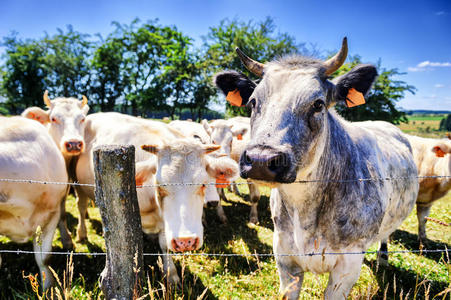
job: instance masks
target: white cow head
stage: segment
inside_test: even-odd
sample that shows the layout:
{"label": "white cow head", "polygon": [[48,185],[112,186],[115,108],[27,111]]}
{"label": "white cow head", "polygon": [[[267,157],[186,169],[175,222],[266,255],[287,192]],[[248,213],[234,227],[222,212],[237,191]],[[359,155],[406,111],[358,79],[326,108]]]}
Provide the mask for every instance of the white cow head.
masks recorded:
{"label": "white cow head", "polygon": [[51,101],[48,95],[48,91],[45,91],[44,96],[44,101],[49,110],[45,111],[38,107],[31,107],[26,109],[21,116],[36,120],[45,125],[46,125],[50,134],[65,157],[80,155],[85,149],[84,136],[85,118],[89,110],[89,106],[87,104],[88,100],[84,95],[81,101],[74,98],[57,98]]}
{"label": "white cow head", "polygon": [[[212,177],[226,179],[232,182],[238,175],[238,168],[236,163],[227,157],[214,158],[206,154],[218,150],[221,146],[211,144],[207,145],[201,144],[191,139],[181,139],[162,146],[152,145],[143,145],[142,149],[156,155],[157,159],[155,170],[155,177],[149,172],[145,174],[138,164],[136,171],[142,183],[154,177],[156,184],[164,184],[156,189],[156,198],[159,205],[164,222],[164,230],[168,248],[172,251],[181,252],[199,249],[203,243],[203,237],[202,216],[206,190],[206,185],[194,185],[190,183],[205,184],[211,182]],[[153,170],[148,166],[146,170]],[[181,185],[177,183],[184,183],[187,185]]]}
{"label": "white cow head", "polygon": [[202,120],[202,124],[204,128],[209,134],[213,143],[221,146],[220,151],[221,154],[225,154],[230,156],[233,138],[232,126],[227,123],[226,120],[216,120],[209,124],[206,120]]}

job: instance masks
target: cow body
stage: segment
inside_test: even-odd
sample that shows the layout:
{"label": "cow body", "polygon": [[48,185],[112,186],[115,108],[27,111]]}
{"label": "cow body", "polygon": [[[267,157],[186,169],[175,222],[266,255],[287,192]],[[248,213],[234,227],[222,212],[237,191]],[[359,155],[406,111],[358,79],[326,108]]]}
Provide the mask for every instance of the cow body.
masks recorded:
{"label": "cow body", "polygon": [[[442,140],[406,135],[412,147],[413,151],[414,159],[418,169],[418,174],[420,177],[429,176],[451,176],[451,160],[450,156],[451,148],[451,143],[448,139]],[[420,241],[426,241],[426,221],[425,219],[428,215],[433,202],[439,199],[447,194],[451,187],[451,178],[419,178],[419,194],[416,202],[417,206],[417,213],[419,233],[419,237]],[[444,158],[436,154],[437,146],[443,152]]]}
{"label": "cow body", "polygon": [[[34,184],[10,182],[0,182],[0,234],[6,235],[15,242],[20,243],[26,242],[33,237],[34,252],[51,252],[53,236],[59,219],[60,204],[65,194],[67,186],[63,184]],[[20,117],[0,117],[0,178],[5,178],[21,180],[25,179],[54,182],[67,182],[68,178],[66,173],[65,162],[59,150],[42,125],[36,122]],[[53,277],[48,268],[47,264],[48,254],[36,253],[35,256],[41,275],[45,274],[45,289],[51,285]],[[41,229],[40,237],[36,239],[36,231],[39,225]]]}
{"label": "cow body", "polygon": [[[240,159],[241,177],[264,181],[273,187],[270,200],[272,217],[274,222],[274,251],[280,278],[280,291],[287,299],[298,299],[304,272],[324,273],[329,272],[329,282],[325,292],[325,299],[344,299],[359,276],[363,258],[359,252],[366,251],[371,244],[387,237],[407,217],[415,202],[418,192],[417,170],[409,142],[398,128],[386,122],[371,122],[349,123],[337,115],[333,107],[339,101],[348,101],[351,92],[358,93],[363,97],[368,91],[377,73],[375,67],[370,65],[359,65],[331,82],[327,78],[343,64],[347,54],[347,42],[344,38],[342,49],[332,58],[324,62],[309,58],[294,56],[264,64],[254,61],[237,50],[245,66],[263,79],[257,85],[242,74],[232,71],[226,71],[216,75],[215,82],[225,94],[231,91],[238,91],[243,99],[252,110],[251,121],[251,139]],[[377,180],[359,181],[358,178],[382,178],[403,176],[403,180]],[[311,253],[336,253],[357,252],[357,254],[307,256]],[[283,256],[290,253],[295,256]],[[292,183],[300,180],[305,182]]]}

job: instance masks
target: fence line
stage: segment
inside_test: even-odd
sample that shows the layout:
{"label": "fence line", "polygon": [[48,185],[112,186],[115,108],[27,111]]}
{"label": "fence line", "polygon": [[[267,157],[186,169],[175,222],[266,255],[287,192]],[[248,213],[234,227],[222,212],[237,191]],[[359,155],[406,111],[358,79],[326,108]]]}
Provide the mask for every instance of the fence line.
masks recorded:
{"label": "fence line", "polygon": [[[393,177],[371,177],[367,178],[345,179],[323,179],[301,180],[294,181],[292,184],[297,183],[343,183],[358,182],[381,181],[392,181],[396,180],[417,179],[440,179],[451,178],[451,175],[436,175],[432,176],[415,176]],[[95,187],[95,184],[87,184],[75,182],[61,182],[47,181],[28,179],[20,179],[0,178],[0,182],[26,183],[31,184],[45,184],[80,186]],[[137,188],[154,187],[177,186],[209,185],[214,185],[218,184],[214,182],[206,183],[194,183],[191,182],[187,183],[164,183],[147,185],[143,185],[137,186]],[[254,182],[232,182],[229,184],[234,185],[255,184]]]}
{"label": "fence line", "polygon": [[[447,253],[451,254],[451,249],[444,248],[446,249],[434,249],[412,250],[376,251],[343,252],[319,252],[287,254],[261,253],[238,254],[234,253],[143,253],[143,256],[196,256],[219,257],[243,257],[247,256],[266,257],[301,257],[322,256],[331,255],[335,256],[340,255],[385,254],[420,253]],[[82,252],[67,252],[39,251],[17,250],[0,250],[0,253],[17,254],[38,254],[57,255],[90,256],[105,256],[106,252],[96,252],[92,253]]]}

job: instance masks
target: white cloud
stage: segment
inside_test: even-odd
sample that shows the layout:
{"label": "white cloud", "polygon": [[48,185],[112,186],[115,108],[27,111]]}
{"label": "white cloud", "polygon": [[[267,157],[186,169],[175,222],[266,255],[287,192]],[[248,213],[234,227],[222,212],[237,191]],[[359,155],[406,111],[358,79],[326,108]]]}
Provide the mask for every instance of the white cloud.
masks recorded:
{"label": "white cloud", "polygon": [[443,88],[446,87],[442,84],[435,84],[434,87],[437,88]]}
{"label": "white cloud", "polygon": [[441,16],[446,14],[446,12],[444,11],[439,11],[434,13],[436,14],[434,15]]}
{"label": "white cloud", "polygon": [[451,67],[451,62],[435,62],[425,61],[418,64],[417,67],[421,68],[428,67]]}
{"label": "white cloud", "polygon": [[428,70],[432,70],[432,68],[437,67],[451,67],[451,62],[438,62],[424,61],[419,63],[414,67],[408,67],[408,69],[407,70],[411,72],[420,72]]}

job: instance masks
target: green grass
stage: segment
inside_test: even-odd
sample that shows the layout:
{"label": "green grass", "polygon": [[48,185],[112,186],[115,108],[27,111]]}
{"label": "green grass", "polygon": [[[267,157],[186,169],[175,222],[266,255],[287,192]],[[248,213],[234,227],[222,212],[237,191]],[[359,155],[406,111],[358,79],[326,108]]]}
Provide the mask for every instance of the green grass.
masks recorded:
{"label": "green grass", "polygon": [[409,121],[419,121],[432,120],[439,121],[446,117],[446,114],[442,115],[427,115],[421,114],[419,115],[409,115],[408,117]]}
{"label": "green grass", "polygon": [[[278,277],[274,259],[270,257],[245,256],[241,257],[194,257],[178,257],[174,258],[180,274],[183,268],[183,290],[171,291],[169,299],[193,299],[205,292],[205,297],[209,299],[251,299],[276,298],[278,293]],[[375,254],[366,255],[360,278],[351,293],[350,298],[355,299],[370,297],[378,299],[383,297],[384,290],[388,287],[387,293],[389,300],[395,295],[410,293],[410,299],[416,290],[420,299],[424,298],[426,286],[430,286],[429,295],[434,296],[449,287],[450,277],[450,268],[449,259],[440,254],[423,254],[391,254],[388,267],[377,266]],[[249,210],[248,202],[233,194],[227,193],[229,201],[223,204],[230,223],[226,225],[220,224],[214,209],[206,209],[208,225],[205,229],[205,243],[202,252],[211,253],[230,253],[247,254],[272,252],[272,237],[273,227],[268,208],[269,189],[265,189],[259,206],[260,222],[257,226],[247,223]],[[23,279],[22,272],[26,275],[39,273],[32,255],[2,254],[3,262],[0,284],[0,298],[37,299],[32,290],[28,280]],[[98,277],[104,266],[104,257],[84,256],[74,256],[74,281],[71,287],[72,298],[81,299],[97,299],[100,293],[97,282]],[[389,250],[401,250],[418,249],[416,216],[413,211],[394,235],[394,239],[389,246]],[[100,218],[97,208],[89,208],[90,219],[88,222],[89,244],[76,244],[76,252],[104,252],[104,244],[101,234]],[[301,299],[321,299],[321,295],[327,284],[327,275],[315,275],[308,273],[304,281]],[[428,221],[427,232],[431,248],[442,248],[451,246],[451,234],[450,229]],[[161,297],[165,295],[161,289],[164,280],[155,257],[145,256],[145,263],[154,296]],[[451,194],[438,201],[432,208],[431,217],[451,223]],[[75,200],[71,196],[67,204],[69,227],[75,235],[76,215]],[[61,277],[66,267],[66,257],[53,255],[49,263]],[[32,249],[31,243],[16,245],[3,236],[0,240],[0,249]],[[146,238],[144,252],[157,252],[158,248],[156,241]],[[54,241],[54,251],[62,251],[58,233]],[[241,186],[242,192],[247,193],[247,187]],[[373,245],[369,250],[377,250],[377,245]]]}
{"label": "green grass", "polygon": [[445,138],[447,133],[443,131],[439,131],[440,122],[443,116],[436,116],[418,115],[408,116],[409,123],[401,123],[398,127],[402,130],[407,133],[424,137],[433,138]]}

